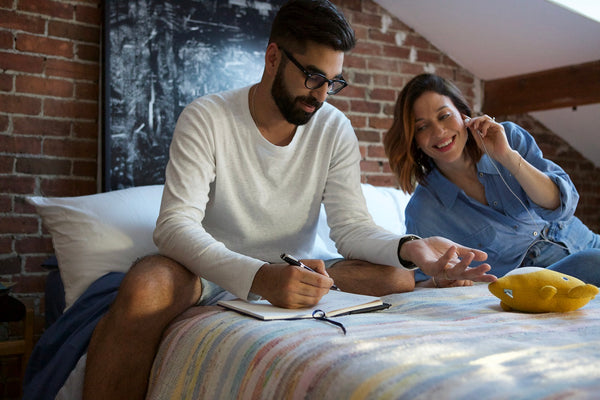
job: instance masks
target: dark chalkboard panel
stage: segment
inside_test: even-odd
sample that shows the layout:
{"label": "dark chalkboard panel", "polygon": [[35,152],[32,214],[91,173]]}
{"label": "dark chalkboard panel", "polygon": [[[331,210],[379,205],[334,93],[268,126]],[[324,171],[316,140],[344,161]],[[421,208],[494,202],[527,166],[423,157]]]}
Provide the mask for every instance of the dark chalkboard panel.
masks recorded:
{"label": "dark chalkboard panel", "polygon": [[264,64],[264,54],[272,21],[276,12],[284,0],[245,1],[240,0],[107,0],[105,4],[104,91],[103,151],[104,155],[103,184],[105,191],[135,186],[164,183],[164,171],[168,158],[168,150],[176,120],[184,107],[194,99],[202,95],[247,85],[259,81]]}

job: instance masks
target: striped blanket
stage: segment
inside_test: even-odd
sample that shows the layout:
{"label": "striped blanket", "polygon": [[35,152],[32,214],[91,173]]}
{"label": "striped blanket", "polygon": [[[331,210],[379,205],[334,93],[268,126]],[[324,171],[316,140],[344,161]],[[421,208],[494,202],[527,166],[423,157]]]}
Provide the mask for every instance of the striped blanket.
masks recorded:
{"label": "striped blanket", "polygon": [[199,307],[189,310],[172,323],[166,333],[154,363],[148,391],[148,399],[479,399],[598,398],[600,394],[600,304],[597,298],[577,311],[566,313],[527,314],[501,311],[498,299],[492,296],[484,284],[471,287],[438,289],[418,289],[414,292],[384,297],[393,307],[383,311],[334,318],[346,326],[347,335],[334,325],[319,320],[261,321],[217,306]]}

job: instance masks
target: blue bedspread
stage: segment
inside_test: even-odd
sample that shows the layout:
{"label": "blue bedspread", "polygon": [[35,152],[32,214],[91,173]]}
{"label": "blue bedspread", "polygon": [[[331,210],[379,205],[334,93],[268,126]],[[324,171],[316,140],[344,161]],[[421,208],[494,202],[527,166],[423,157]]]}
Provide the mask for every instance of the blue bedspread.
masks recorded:
{"label": "blue bedspread", "polygon": [[43,399],[54,399],[82,355],[86,353],[91,336],[99,320],[106,312],[114,300],[121,282],[125,274],[114,272],[105,275],[94,282],[74,304],[54,323],[46,330],[34,348],[27,367],[24,383],[24,400]]}

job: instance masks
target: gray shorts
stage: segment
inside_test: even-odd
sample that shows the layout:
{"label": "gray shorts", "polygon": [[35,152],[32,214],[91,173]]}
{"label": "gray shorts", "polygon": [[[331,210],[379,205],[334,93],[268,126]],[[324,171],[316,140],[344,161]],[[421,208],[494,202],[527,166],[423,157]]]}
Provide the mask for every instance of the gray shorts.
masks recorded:
{"label": "gray shorts", "polygon": [[[195,305],[216,305],[218,301],[223,300],[234,299],[235,297],[230,293],[225,290],[216,284],[201,277],[202,291],[201,297]],[[331,267],[338,262],[344,260],[344,258],[333,258],[335,259],[324,260],[325,268],[327,269]]]}

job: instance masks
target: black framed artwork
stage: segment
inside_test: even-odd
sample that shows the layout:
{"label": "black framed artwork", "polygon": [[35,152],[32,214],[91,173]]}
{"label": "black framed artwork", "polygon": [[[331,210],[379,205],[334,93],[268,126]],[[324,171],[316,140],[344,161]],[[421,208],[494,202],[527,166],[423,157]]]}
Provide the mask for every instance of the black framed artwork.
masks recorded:
{"label": "black framed artwork", "polygon": [[168,150],[177,118],[185,106],[199,96],[248,85],[260,80],[264,63],[264,54],[273,17],[285,0],[129,0],[106,0],[105,5],[104,37],[103,164],[103,189],[107,191],[129,187],[164,183],[164,172],[168,159]]}

